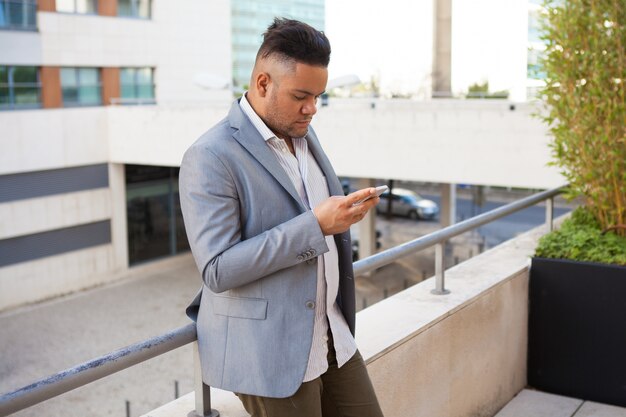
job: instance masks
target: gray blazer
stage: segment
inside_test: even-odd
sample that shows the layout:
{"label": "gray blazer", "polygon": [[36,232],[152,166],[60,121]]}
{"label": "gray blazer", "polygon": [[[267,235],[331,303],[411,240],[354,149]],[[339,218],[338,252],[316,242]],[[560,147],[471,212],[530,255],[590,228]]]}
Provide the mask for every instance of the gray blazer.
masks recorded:
{"label": "gray blazer", "polygon": [[[314,322],[314,302],[316,298],[317,256],[329,251],[314,214],[303,205],[291,181],[259,133],[235,102],[226,118],[200,137],[185,153],[180,170],[180,199],[187,234],[193,255],[203,279],[202,288],[186,312],[196,322],[203,379],[209,385],[231,391],[270,397],[287,397],[296,392],[303,380],[311,346]],[[350,237],[349,231],[335,236],[339,257],[340,286],[337,301],[353,335],[355,320],[355,300]],[[307,137],[308,147],[325,175],[331,195],[343,195],[342,186],[311,128]]]}

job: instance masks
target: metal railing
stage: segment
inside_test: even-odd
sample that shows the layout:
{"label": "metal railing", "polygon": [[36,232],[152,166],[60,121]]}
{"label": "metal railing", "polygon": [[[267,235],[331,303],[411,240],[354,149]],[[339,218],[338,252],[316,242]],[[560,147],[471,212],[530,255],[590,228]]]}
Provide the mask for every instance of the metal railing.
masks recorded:
{"label": "metal railing", "polygon": [[[210,387],[202,382],[197,343],[196,327],[193,323],[148,340],[128,346],[61,372],[7,394],[0,396],[0,417],[19,411],[137,364],[193,342],[194,360],[195,410],[196,416],[211,417],[218,417],[219,413],[210,406]],[[434,245],[436,246],[435,266],[436,274],[436,287],[431,291],[435,294],[448,294],[449,290],[445,289],[444,262],[444,249],[447,241],[456,236],[546,200],[546,224],[549,231],[553,229],[553,198],[562,192],[562,186],[533,195],[498,208],[379,253],[354,263],[354,276],[371,271],[395,261],[403,257]]]}

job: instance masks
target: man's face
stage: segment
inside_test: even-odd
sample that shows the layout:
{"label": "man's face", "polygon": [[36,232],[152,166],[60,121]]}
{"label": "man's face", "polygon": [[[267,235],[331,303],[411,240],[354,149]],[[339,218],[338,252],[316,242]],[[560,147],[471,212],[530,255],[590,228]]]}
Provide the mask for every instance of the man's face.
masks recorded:
{"label": "man's face", "polygon": [[272,80],[268,87],[265,116],[265,122],[275,134],[284,139],[303,137],[307,134],[309,125],[313,116],[317,112],[316,101],[325,89],[328,77],[328,72],[326,68],[318,66],[312,66],[296,62],[295,69],[284,72]]}

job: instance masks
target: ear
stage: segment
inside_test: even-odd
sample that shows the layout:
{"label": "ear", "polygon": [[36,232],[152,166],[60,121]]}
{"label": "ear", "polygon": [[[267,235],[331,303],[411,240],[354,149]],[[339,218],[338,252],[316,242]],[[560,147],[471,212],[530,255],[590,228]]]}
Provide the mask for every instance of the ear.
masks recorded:
{"label": "ear", "polygon": [[265,97],[268,93],[269,87],[271,83],[271,79],[269,74],[265,72],[259,72],[255,79],[255,84],[257,92],[260,97]]}

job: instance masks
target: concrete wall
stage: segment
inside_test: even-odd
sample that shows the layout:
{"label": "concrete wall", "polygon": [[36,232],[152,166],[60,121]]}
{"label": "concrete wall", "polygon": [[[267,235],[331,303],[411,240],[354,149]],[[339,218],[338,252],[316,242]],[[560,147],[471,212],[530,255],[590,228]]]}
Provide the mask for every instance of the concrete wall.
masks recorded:
{"label": "concrete wall", "polygon": [[109,132],[108,141],[109,145],[111,162],[168,166],[179,166],[184,152],[199,136],[227,115],[230,103],[226,101],[222,103],[210,106],[190,105],[146,107],[142,106],[130,107],[109,107],[108,112],[109,120],[108,124]]}
{"label": "concrete wall", "polygon": [[[534,250],[537,240],[546,231],[543,226],[501,245],[446,271],[446,282],[451,294],[443,296],[429,293],[434,286],[433,278],[427,280],[357,313],[357,344],[368,365],[368,370],[386,417],[436,416],[441,417],[491,417],[526,385],[526,373],[529,257]],[[212,403],[222,417],[242,417],[247,415],[233,394],[212,388]],[[167,417],[187,414],[194,406],[194,394],[191,393],[146,415],[152,417]]]}
{"label": "concrete wall", "polygon": [[0,143],[0,175],[103,163],[108,161],[107,126],[106,111],[100,107],[13,111],[0,112],[0,124],[2,128],[2,139]]}
{"label": "concrete wall", "polygon": [[548,131],[541,122],[530,115],[536,110],[533,103],[516,103],[511,111],[512,102],[501,100],[443,100],[421,101],[397,100],[377,101],[372,109],[370,100],[345,100],[331,99],[329,106],[320,109],[313,123],[315,129],[338,174],[353,177],[399,179],[464,184],[477,184],[537,188],[552,188],[565,182],[556,168],[546,166],[550,159]]}
{"label": "concrete wall", "polygon": [[[367,178],[392,178],[405,180],[493,185],[535,188],[553,188],[565,182],[556,168],[546,166],[550,160],[549,139],[545,127],[530,115],[534,110],[533,104],[515,104],[515,110],[510,110],[511,102],[488,100],[437,100],[421,102],[402,100],[377,101],[373,110],[368,100],[331,99],[329,107],[321,107],[314,120],[314,127],[338,174],[344,176]],[[108,125],[111,161],[119,163],[140,163],[173,166],[179,165],[183,152],[199,135],[225,116],[229,110],[227,102],[210,106],[171,106],[124,108],[110,108]]]}
{"label": "concrete wall", "polygon": [[0,311],[26,304],[40,301],[112,281],[116,278],[112,273],[115,267],[114,250],[112,243],[94,247],[7,266],[0,269]]}
{"label": "concrete wall", "polygon": [[0,64],[13,65],[32,65],[34,66],[41,65],[41,35],[37,32],[28,32],[4,30],[0,30]]}

